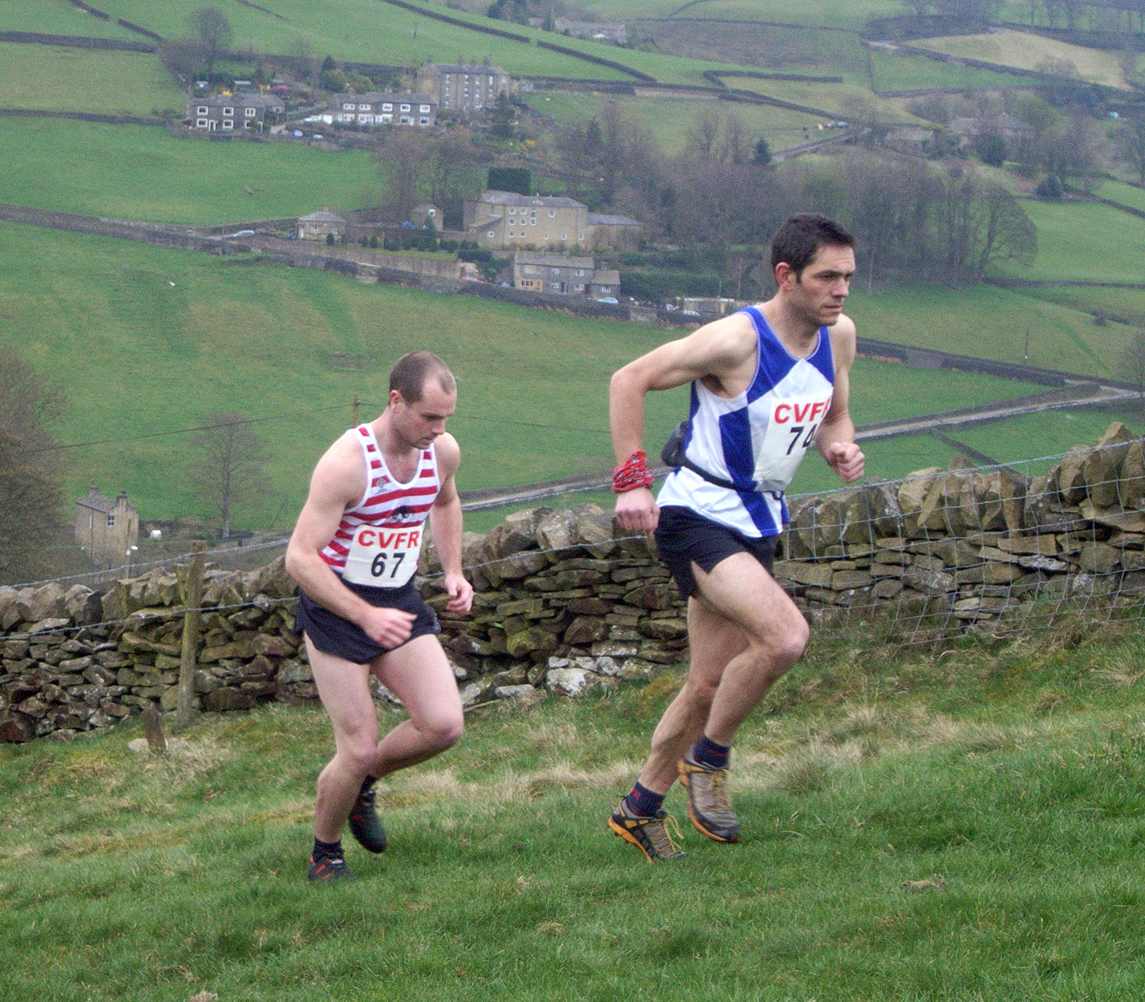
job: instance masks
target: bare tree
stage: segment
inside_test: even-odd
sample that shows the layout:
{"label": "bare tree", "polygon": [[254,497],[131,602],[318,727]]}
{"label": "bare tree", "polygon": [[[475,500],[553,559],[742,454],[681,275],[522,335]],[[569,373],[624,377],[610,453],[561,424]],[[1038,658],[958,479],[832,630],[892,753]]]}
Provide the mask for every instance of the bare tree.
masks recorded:
{"label": "bare tree", "polygon": [[1125,380],[1131,384],[1137,393],[1138,397],[1138,406],[1141,412],[1145,415],[1145,330],[1138,329],[1133,335],[1128,346],[1124,350],[1121,357],[1121,372]]}
{"label": "bare tree", "polygon": [[263,441],[255,432],[248,417],[236,412],[215,412],[207,416],[204,428],[190,442],[196,456],[189,469],[195,494],[219,518],[221,538],[229,538],[234,511],[266,492],[268,485],[266,473],[267,458]]}
{"label": "bare tree", "polygon": [[201,7],[195,9],[187,18],[187,25],[193,39],[201,45],[204,64],[208,71],[212,69],[216,59],[228,51],[233,39],[233,31],[229,21],[221,9],[214,7]]}
{"label": "bare tree", "polygon": [[1137,113],[1125,116],[1125,125],[1114,134],[1114,144],[1118,157],[1136,172],[1141,183],[1145,185],[1145,114]]}
{"label": "bare tree", "polygon": [[63,482],[54,440],[45,426],[60,416],[64,406],[62,393],[12,349],[0,346],[0,581],[16,583],[46,576],[48,569],[44,554],[49,545],[55,542],[63,526]]}

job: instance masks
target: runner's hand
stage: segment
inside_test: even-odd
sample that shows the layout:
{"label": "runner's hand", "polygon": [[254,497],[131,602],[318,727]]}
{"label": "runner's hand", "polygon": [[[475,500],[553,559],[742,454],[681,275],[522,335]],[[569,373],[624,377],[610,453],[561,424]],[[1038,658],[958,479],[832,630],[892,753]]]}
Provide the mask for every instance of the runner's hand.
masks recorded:
{"label": "runner's hand", "polygon": [[397,647],[406,642],[412,633],[412,627],[416,618],[415,614],[396,609],[372,607],[365,613],[363,620],[358,624],[371,640],[389,649]]}
{"label": "runner's hand", "polygon": [[654,531],[658,523],[659,509],[650,488],[636,488],[617,495],[615,516],[620,526],[627,531],[650,533]]}
{"label": "runner's hand", "polygon": [[446,574],[444,580],[445,591],[451,597],[446,606],[447,611],[463,615],[468,613],[472,606],[474,590],[470,582],[462,575]]}
{"label": "runner's hand", "polygon": [[830,444],[824,454],[827,461],[845,483],[850,483],[860,478],[863,474],[865,457],[857,444],[852,442],[842,442],[838,441]]}

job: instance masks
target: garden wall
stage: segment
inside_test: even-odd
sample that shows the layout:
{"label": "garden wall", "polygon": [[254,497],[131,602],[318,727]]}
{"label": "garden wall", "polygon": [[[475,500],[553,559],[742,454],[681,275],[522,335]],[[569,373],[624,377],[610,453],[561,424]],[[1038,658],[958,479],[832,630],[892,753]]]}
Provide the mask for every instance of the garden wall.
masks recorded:
{"label": "garden wall", "polygon": [[[1140,615],[1145,578],[1145,447],[1117,422],[1097,444],[1067,453],[1044,475],[1034,477],[1003,467],[927,469],[899,482],[873,482],[827,494],[794,499],[775,577],[816,625],[883,623],[901,643],[935,643],[971,632],[1002,636],[1043,629],[1065,614],[1095,619]],[[510,515],[487,535],[465,534],[465,565],[477,591],[472,615],[458,619],[441,611],[442,637],[467,705],[516,696],[541,688],[570,695],[644,678],[687,658],[685,613],[672,583],[643,538],[620,537],[609,512],[589,503],[565,511],[540,508]],[[47,735],[62,739],[109,726],[155,702],[168,712],[176,707],[182,664],[187,563],[118,582],[103,594],[61,581],[22,589],[0,588],[0,740],[17,742]],[[294,626],[295,588],[279,561],[253,572],[206,571],[200,631],[191,645],[195,708],[204,711],[242,711],[264,701],[313,702],[318,697]],[[423,558],[422,588],[433,606],[444,609],[431,549]]]}

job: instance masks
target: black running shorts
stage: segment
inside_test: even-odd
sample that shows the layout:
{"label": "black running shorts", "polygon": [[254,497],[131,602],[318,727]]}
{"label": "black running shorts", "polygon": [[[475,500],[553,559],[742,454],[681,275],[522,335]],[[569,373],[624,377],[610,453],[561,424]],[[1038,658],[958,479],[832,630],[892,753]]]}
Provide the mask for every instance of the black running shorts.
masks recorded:
{"label": "black running shorts", "polygon": [[[304,632],[319,651],[359,664],[368,664],[394,648],[387,648],[370,639],[360,627],[346,620],[315,602],[304,591],[300,591],[295,624],[295,632]],[[436,635],[440,633],[440,627],[436,614],[424,601],[412,582],[398,589],[388,589],[343,582],[344,585],[375,607],[393,608],[415,614],[411,635],[406,642],[422,635]]]}
{"label": "black running shorts", "polygon": [[748,537],[708,519],[687,508],[679,506],[661,507],[655,537],[660,558],[667,566],[685,599],[691,597],[697,587],[692,568],[693,562],[709,574],[718,563],[735,553],[746,552],[754,556],[770,574],[777,545],[777,537]]}

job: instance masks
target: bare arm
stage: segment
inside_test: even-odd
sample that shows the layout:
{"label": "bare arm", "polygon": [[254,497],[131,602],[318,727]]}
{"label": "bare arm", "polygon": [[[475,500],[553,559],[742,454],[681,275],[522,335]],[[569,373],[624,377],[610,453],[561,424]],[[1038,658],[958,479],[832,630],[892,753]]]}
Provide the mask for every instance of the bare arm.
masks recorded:
{"label": "bare arm", "polygon": [[309,494],[287,548],[285,559],[286,569],[310,598],[336,614],[362,628],[370,638],[387,647],[395,647],[408,639],[413,618],[411,614],[392,609],[380,609],[370,605],[348,588],[320,556],[321,550],[332,539],[346,509],[358,501],[365,489],[365,468],[357,442],[348,434],[335,442],[319,461],[312,475]]}
{"label": "bare arm", "polygon": [[[754,358],[756,335],[750,319],[738,314],[709,323],[686,337],[663,345],[629,363],[613,375],[610,386],[610,426],[616,463],[621,464],[642,447],[646,396],[648,392],[667,389],[700,379],[712,378],[720,382],[735,378],[741,369]],[[631,531],[652,532],[658,521],[658,509],[649,488],[638,488],[617,495],[616,516],[622,528]]]}
{"label": "bare arm", "polygon": [[437,552],[443,566],[445,591],[451,597],[446,607],[449,611],[460,614],[467,614],[472,607],[473,591],[471,583],[464,577],[462,565],[462,545],[463,517],[460,499],[456,488],[455,477],[460,461],[460,449],[452,435],[443,434],[435,444],[441,488],[429,513],[430,527]]}
{"label": "bare arm", "polygon": [[855,428],[849,413],[849,374],[856,355],[856,332],[854,324],[847,316],[841,315],[838,322],[830,330],[835,367],[834,389],[830,408],[816,435],[816,447],[826,460],[845,483],[851,483],[863,475],[865,457],[855,441]]}

